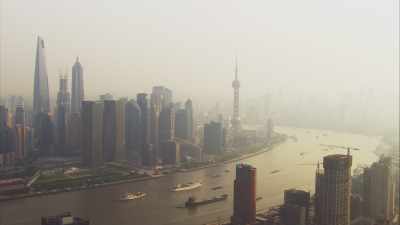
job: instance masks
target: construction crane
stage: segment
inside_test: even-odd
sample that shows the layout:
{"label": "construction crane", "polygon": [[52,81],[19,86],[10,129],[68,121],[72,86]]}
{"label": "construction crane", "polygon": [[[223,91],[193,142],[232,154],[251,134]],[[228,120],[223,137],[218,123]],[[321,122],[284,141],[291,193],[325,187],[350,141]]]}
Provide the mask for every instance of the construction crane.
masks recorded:
{"label": "construction crane", "polygon": [[320,144],[321,146],[328,147],[330,149],[334,148],[347,149],[347,154],[350,155],[350,150],[360,151],[359,150],[361,149],[357,148],[348,146],[332,145]]}

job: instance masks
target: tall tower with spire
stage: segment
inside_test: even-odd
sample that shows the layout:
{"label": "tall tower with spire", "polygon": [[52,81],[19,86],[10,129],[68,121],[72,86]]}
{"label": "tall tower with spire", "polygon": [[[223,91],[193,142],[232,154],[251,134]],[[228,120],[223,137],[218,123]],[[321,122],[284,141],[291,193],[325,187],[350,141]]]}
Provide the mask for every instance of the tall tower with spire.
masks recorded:
{"label": "tall tower with spire", "polygon": [[83,75],[83,69],[81,64],[79,61],[79,57],[77,57],[75,63],[72,68],[72,89],[71,108],[71,112],[74,113],[80,113],[82,101],[84,100],[84,96]]}
{"label": "tall tower with spire", "polygon": [[238,79],[238,67],[237,58],[235,61],[235,78],[233,82],[232,81],[232,86],[234,90],[234,95],[233,110],[232,123],[233,133],[235,137],[238,134],[241,127],[240,123],[239,104],[239,93],[240,83]]}
{"label": "tall tower with spire", "polygon": [[50,111],[49,94],[48,81],[48,77],[45,56],[45,49],[44,40],[38,35],[37,42],[37,48],[35,65],[34,84],[33,106],[33,110],[34,116],[40,113],[47,113]]}

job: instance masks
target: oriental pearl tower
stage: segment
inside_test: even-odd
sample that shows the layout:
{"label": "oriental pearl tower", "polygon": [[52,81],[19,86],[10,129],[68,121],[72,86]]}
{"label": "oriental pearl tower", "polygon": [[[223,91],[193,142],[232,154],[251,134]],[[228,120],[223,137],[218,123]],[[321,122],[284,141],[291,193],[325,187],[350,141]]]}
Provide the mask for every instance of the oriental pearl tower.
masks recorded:
{"label": "oriental pearl tower", "polygon": [[241,127],[240,123],[239,106],[239,93],[240,83],[238,79],[238,67],[237,58],[235,61],[235,78],[233,82],[232,81],[232,86],[234,90],[234,94],[233,111],[232,122],[231,120],[233,133],[234,139],[239,134]]}

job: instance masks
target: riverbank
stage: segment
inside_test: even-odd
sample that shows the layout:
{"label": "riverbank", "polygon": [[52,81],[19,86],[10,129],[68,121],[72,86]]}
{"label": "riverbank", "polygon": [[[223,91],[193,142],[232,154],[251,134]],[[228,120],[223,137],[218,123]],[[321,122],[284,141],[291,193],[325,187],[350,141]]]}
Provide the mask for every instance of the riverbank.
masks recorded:
{"label": "riverbank", "polygon": [[283,143],[287,140],[287,137],[282,134],[279,135],[282,135],[282,139],[268,146],[264,146],[260,148],[261,149],[255,152],[249,153],[247,153],[242,155],[234,158],[232,159],[226,160],[219,162],[209,164],[202,166],[197,167],[188,169],[182,169],[178,171],[180,172],[185,172],[183,173],[190,172],[191,172],[203,169],[221,166],[222,165],[240,161],[246,159],[262,154],[268,151],[272,150],[276,147]]}
{"label": "riverbank", "polygon": [[278,134],[277,140],[273,143],[267,146],[262,146],[259,150],[250,153],[246,153],[234,158],[204,165],[188,169],[178,169],[170,171],[166,174],[162,174],[154,176],[148,175],[144,177],[130,179],[126,179],[109,182],[81,186],[75,187],[69,187],[57,189],[53,189],[48,191],[39,191],[28,193],[9,195],[0,195],[0,202],[6,201],[10,201],[20,199],[37,197],[49,195],[53,195],[66,192],[75,192],[99,188],[128,183],[145,181],[173,175],[177,173],[184,173],[196,171],[208,168],[220,166],[226,164],[237,162],[246,159],[262,154],[268,151],[272,150],[279,145],[285,142],[287,138],[285,134]]}
{"label": "riverbank", "polygon": [[[227,193],[231,197],[234,189],[235,169],[237,163],[247,162],[257,169],[257,197],[263,197],[257,203],[257,209],[267,209],[283,202],[284,190],[294,188],[314,192],[315,182],[315,166],[303,166],[301,165],[321,161],[327,154],[343,154],[342,150],[325,151],[319,144],[328,144],[347,145],[362,148],[362,151],[353,151],[353,162],[354,168],[358,165],[369,165],[377,160],[377,156],[373,152],[380,142],[379,137],[372,137],[324,131],[312,131],[308,134],[306,129],[295,129],[288,127],[276,127],[276,132],[288,135],[288,140],[282,144],[275,145],[273,149],[265,153],[241,161],[224,164],[218,167],[202,169],[197,171],[186,173],[177,172],[158,179],[122,184],[85,191],[68,192],[49,196],[35,197],[0,203],[0,224],[15,225],[27,225],[40,224],[40,216],[56,215],[62,212],[70,212],[77,216],[88,219],[95,225],[131,225],[133,221],[140,221],[140,225],[153,225],[157,224],[172,225],[197,225],[210,223],[214,220],[229,218],[232,214],[232,198],[221,202],[201,207],[196,210],[183,210],[176,207],[182,205],[191,194],[198,199],[205,199]],[[189,192],[171,192],[171,188],[177,184],[184,184],[192,181],[201,181],[203,187]],[[144,192],[148,195],[143,199],[126,202],[116,201],[124,192]],[[289,136],[297,136],[298,142],[292,140]],[[220,190],[213,190],[212,187],[222,186]],[[276,174],[270,172],[278,169],[282,171]],[[267,150],[261,147],[260,151]],[[328,136],[322,136],[325,132]],[[307,154],[301,155],[302,151]],[[320,138],[316,139],[317,134]]]}

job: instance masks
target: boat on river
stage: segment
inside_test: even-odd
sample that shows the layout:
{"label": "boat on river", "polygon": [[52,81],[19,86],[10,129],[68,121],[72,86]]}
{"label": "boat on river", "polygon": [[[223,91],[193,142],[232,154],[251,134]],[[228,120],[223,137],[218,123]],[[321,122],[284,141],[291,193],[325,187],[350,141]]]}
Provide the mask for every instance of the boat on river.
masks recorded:
{"label": "boat on river", "polygon": [[202,183],[200,182],[188,182],[190,183],[183,184],[179,184],[177,185],[173,188],[172,189],[173,192],[186,191],[196,189],[201,187],[202,185]]}
{"label": "boat on river", "polygon": [[280,172],[280,170],[274,170],[269,173],[274,174]]}
{"label": "boat on river", "polygon": [[189,197],[189,198],[185,203],[185,207],[187,208],[191,208],[196,207],[202,205],[214,203],[221,201],[223,201],[227,199],[228,197],[227,193],[222,195],[218,196],[212,198],[199,201],[196,200],[195,197]]}
{"label": "boat on river", "polygon": [[224,188],[221,186],[217,186],[210,189],[214,190],[218,190]]}
{"label": "boat on river", "polygon": [[139,199],[144,198],[147,194],[143,192],[130,193],[128,192],[126,193],[122,196],[121,197],[119,200],[124,201]]}

